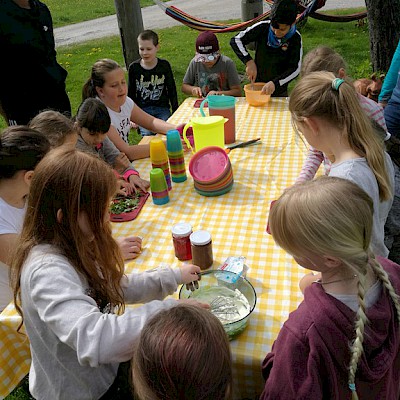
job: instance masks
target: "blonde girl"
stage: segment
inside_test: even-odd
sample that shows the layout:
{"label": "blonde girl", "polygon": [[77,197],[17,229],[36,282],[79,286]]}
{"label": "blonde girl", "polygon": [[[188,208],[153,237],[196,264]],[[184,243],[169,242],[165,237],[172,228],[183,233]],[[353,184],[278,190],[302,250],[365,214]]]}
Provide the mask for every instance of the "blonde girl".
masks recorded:
{"label": "blonde girl", "polygon": [[376,257],[371,250],[370,243],[373,224],[373,201],[358,185],[344,179],[325,176],[288,188],[273,206],[269,217],[271,233],[277,245],[294,257],[298,264],[321,272],[321,278],[305,290],[304,300],[284,324],[272,348],[263,363],[263,374],[266,381],[261,400],[271,399],[294,400],[398,399],[400,394],[400,332],[399,328],[400,310],[398,294],[400,290],[400,266],[382,257]]}
{"label": "blonde girl", "polygon": [[[32,353],[32,360],[29,378],[30,391],[36,400],[59,399],[75,400],[109,398],[129,399],[131,391],[126,382],[120,383],[126,363],[132,356],[133,344],[147,319],[158,311],[176,306],[179,301],[172,299],[160,300],[177,289],[178,284],[198,280],[199,267],[188,264],[176,270],[166,268],[140,273],[125,275],[123,260],[117,244],[111,235],[108,208],[116,187],[116,178],[110,167],[97,157],[72,149],[59,148],[51,151],[37,167],[32,183],[24,225],[12,266],[12,280],[15,304],[22,317],[30,342]],[[125,307],[125,303],[146,303],[140,307],[132,308]],[[115,397],[118,391],[122,397]]]}
{"label": "blonde girl", "polygon": [[130,161],[137,159],[149,157],[149,145],[140,145],[130,146],[128,143],[128,136],[132,122],[153,132],[166,134],[168,130],[176,129],[176,126],[154,117],[148,114],[135,104],[131,98],[127,96],[127,84],[124,72],[117,62],[109,59],[100,59],[92,67],[90,76],[83,88],[82,94],[83,100],[89,97],[97,97],[106,105],[110,115],[111,121],[111,127],[108,133],[108,137],[112,141],[119,151],[126,154]]}
{"label": "blonde girl", "polygon": [[168,310],[163,310],[146,323],[137,342],[132,363],[132,376],[134,384],[134,388],[139,400],[232,400],[231,390],[232,384],[232,366],[229,342],[221,322],[207,310],[187,305],[180,305]]}
{"label": "blonde girl", "polygon": [[371,123],[363,111],[358,100],[357,95],[352,85],[344,80],[336,77],[331,73],[322,71],[309,74],[301,79],[293,90],[289,102],[289,107],[295,127],[302,133],[309,144],[316,149],[322,151],[334,160],[329,175],[341,177],[351,180],[365,190],[372,199],[374,204],[374,220],[372,238],[372,245],[375,255],[388,256],[388,250],[384,243],[384,225],[393,201],[394,171],[390,157],[384,150],[383,141],[378,138],[374,131]]}

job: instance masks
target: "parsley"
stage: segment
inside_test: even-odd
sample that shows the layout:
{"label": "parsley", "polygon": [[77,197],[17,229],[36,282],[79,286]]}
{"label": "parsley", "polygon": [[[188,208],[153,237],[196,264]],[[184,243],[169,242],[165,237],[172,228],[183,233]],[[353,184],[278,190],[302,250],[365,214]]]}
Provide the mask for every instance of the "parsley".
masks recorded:
{"label": "parsley", "polygon": [[142,193],[135,193],[132,198],[128,198],[115,199],[113,203],[110,207],[110,212],[117,215],[123,213],[127,213],[133,211],[138,205],[140,200],[141,194]]}

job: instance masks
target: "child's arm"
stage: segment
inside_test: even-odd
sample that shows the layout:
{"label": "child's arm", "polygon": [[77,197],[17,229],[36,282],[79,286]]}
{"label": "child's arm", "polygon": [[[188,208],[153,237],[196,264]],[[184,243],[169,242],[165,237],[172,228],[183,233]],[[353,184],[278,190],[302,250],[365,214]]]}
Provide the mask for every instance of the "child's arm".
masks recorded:
{"label": "child's arm", "polygon": [[182,92],[190,96],[198,97],[202,98],[202,92],[200,87],[196,86],[195,87],[196,81],[196,64],[194,60],[191,60],[191,61],[186,71],[185,75],[183,79],[182,90]]}
{"label": "child's arm", "polygon": [[393,56],[390,66],[383,83],[379,97],[379,103],[382,105],[386,105],[390,98],[394,89],[399,78],[400,64],[400,40]]}
{"label": "child's arm", "polygon": [[269,23],[264,21],[263,23],[259,23],[252,26],[243,31],[240,32],[230,40],[230,44],[233,50],[240,60],[247,66],[247,64],[252,58],[252,57],[247,50],[246,45],[252,42],[258,42],[259,38],[263,38],[263,40],[267,40],[268,31]]}
{"label": "child's arm", "polygon": [[150,155],[149,145],[130,145],[125,142],[119,135],[117,131],[114,126],[110,126],[110,129],[107,134],[108,137],[119,151],[125,153],[129,159],[131,161],[144,158],[148,158]]}
{"label": "child's arm", "polygon": [[138,124],[138,125],[147,129],[153,132],[164,134],[166,134],[168,130],[172,130],[176,129],[176,126],[148,114],[135,104],[132,111],[131,116],[131,120]]}
{"label": "child's arm", "polygon": [[142,239],[139,237],[130,236],[132,237],[117,238],[116,241],[117,242],[123,256],[124,260],[134,259],[138,257],[140,255],[142,247]]}
{"label": "child's arm", "polygon": [[16,248],[17,240],[18,242],[19,235],[15,233],[8,233],[4,234],[0,234],[0,261],[7,265],[10,265],[11,261],[11,255],[12,251]]}
{"label": "child's arm", "polygon": [[312,180],[315,176],[315,175],[324,159],[323,153],[320,151],[312,147],[311,146],[308,150],[306,159],[303,165],[300,173],[298,177],[295,182],[297,184],[305,181]]}
{"label": "child's arm", "polygon": [[182,92],[190,96],[201,98],[202,97],[202,92],[200,87],[194,86],[187,84],[183,83],[182,86]]}

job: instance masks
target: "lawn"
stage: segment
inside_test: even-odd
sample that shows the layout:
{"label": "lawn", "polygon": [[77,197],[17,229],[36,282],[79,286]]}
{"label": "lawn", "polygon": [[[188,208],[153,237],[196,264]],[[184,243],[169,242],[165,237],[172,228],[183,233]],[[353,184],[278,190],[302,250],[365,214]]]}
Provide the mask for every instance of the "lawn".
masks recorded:
{"label": "lawn", "polygon": [[[302,30],[302,35],[305,53],[316,46],[321,45],[326,45],[335,49],[344,57],[348,64],[347,74],[355,78],[368,76],[371,72],[371,67],[369,59],[369,39],[367,27],[356,27],[354,23],[329,23],[310,19]],[[105,39],[97,40],[86,43],[58,49],[58,60],[67,70],[69,74],[67,80],[67,89],[71,100],[73,112],[75,112],[81,100],[81,90],[84,83],[89,76],[92,63],[101,58],[111,58],[123,65],[123,59],[119,37],[114,37]],[[161,48],[158,56],[168,59],[172,66],[178,90],[179,101],[185,99],[180,90],[181,83],[188,64],[194,53],[194,43],[198,32],[182,26],[158,30]],[[233,53],[229,45],[229,40],[234,34],[218,34],[221,51],[235,61],[240,74],[244,74],[244,67]],[[93,3],[93,17],[97,17],[106,9],[105,5],[110,3],[113,9],[113,3],[108,0],[98,0],[86,3]],[[25,385],[15,390],[6,400],[25,400],[30,399]],[[71,11],[81,5],[84,1],[69,0]],[[46,3],[54,7],[53,13],[58,5],[64,3],[55,0],[47,0]],[[359,10],[352,9],[341,13],[353,13]],[[4,121],[0,119],[0,128],[6,127]]]}

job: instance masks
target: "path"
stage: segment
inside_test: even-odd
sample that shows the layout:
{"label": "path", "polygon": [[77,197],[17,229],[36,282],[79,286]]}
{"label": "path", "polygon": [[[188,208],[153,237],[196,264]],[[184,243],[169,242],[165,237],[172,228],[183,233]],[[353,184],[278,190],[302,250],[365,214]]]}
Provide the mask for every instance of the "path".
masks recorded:
{"label": "path", "polygon": [[[99,38],[119,35],[119,30],[116,15],[112,15],[105,17],[83,22],[54,29],[56,47],[75,44]],[[222,20],[241,19],[241,0],[204,0],[200,1],[186,0],[175,0],[165,4],[171,4],[185,12],[198,18],[215,21]],[[142,9],[143,24],[145,29],[160,29],[178,25],[181,23],[166,15],[159,6],[155,5]],[[331,9],[361,7],[365,6],[365,0],[328,0],[322,11]],[[264,2],[264,9],[269,6]]]}

